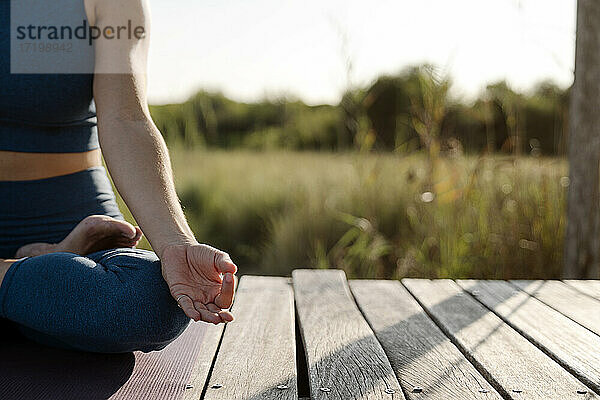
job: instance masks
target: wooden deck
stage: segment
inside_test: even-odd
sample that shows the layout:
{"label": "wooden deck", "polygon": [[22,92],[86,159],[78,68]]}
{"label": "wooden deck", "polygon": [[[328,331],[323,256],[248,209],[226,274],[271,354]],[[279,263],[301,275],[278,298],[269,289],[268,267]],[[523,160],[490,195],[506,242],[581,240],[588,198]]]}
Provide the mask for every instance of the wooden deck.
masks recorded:
{"label": "wooden deck", "polygon": [[401,281],[383,280],[348,280],[340,270],[295,270],[292,278],[249,276],[241,277],[233,307],[237,321],[227,325],[191,324],[181,336],[163,350],[149,353],[99,354],[66,351],[37,345],[19,336],[0,341],[0,400],[107,400],[248,400],[457,399],[600,399],[600,281],[494,281],[405,279]]}
{"label": "wooden deck", "polygon": [[245,276],[241,278],[233,309],[237,320],[225,327],[210,326],[184,394],[185,400],[342,399],[598,399],[600,391],[600,281],[498,281],[405,279],[401,281],[363,280],[347,280],[340,270],[295,270],[292,278]]}

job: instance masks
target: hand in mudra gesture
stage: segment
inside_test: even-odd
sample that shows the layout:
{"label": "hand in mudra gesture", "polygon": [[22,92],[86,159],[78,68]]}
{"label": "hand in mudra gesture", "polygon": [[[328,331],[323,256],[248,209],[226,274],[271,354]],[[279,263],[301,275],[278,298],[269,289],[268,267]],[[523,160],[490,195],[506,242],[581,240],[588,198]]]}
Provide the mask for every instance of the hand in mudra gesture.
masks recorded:
{"label": "hand in mudra gesture", "polygon": [[161,253],[162,274],[170,289],[170,293],[176,300],[187,316],[196,321],[200,320],[216,324],[233,321],[233,316],[227,309],[232,305],[236,282],[235,275],[237,268],[227,253],[204,244],[184,244],[167,246]]}

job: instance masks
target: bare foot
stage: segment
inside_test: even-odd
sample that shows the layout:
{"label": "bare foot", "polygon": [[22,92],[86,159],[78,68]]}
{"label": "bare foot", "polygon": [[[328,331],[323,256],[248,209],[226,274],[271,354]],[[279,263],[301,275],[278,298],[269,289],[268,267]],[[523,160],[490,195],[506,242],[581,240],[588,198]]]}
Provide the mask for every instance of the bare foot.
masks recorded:
{"label": "bare foot", "polygon": [[81,255],[85,255],[102,250],[119,247],[135,247],[138,243],[142,235],[142,233],[139,227],[135,227],[127,222],[115,219],[111,217],[102,215],[93,215],[85,218],[74,228],[64,240],[56,244],[44,243],[34,243],[28,244],[19,248],[15,255],[16,258],[31,257],[56,252],[69,252]]}

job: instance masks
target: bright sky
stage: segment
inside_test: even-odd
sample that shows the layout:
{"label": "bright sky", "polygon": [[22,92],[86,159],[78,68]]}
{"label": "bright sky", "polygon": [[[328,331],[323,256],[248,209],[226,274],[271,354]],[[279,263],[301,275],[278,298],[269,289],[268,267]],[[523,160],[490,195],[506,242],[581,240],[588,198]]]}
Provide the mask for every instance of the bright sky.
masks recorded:
{"label": "bright sky", "polygon": [[395,73],[407,66],[428,61],[439,66],[454,78],[454,94],[468,98],[474,96],[488,83],[506,78],[515,89],[526,90],[542,79],[551,79],[563,87],[570,85],[573,78],[576,0],[151,0],[152,36],[149,71],[149,97],[152,104],[183,101],[199,89],[219,90],[235,100],[248,101],[283,95],[297,97],[311,104],[337,103],[347,84],[347,59],[352,60],[351,83],[365,86],[384,73]]}

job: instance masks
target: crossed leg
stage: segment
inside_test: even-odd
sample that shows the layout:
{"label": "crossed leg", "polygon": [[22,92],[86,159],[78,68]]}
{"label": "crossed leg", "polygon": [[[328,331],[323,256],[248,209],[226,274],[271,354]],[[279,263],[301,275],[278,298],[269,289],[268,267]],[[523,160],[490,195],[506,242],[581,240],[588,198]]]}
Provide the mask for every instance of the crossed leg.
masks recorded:
{"label": "crossed leg", "polygon": [[138,249],[118,248],[81,256],[71,253],[54,253],[18,260],[9,269],[0,288],[0,317],[8,319],[18,324],[22,333],[31,339],[50,346],[97,352],[117,353],[137,350],[150,351],[161,349],[181,334],[190,321],[171,296],[169,289],[162,276],[160,261],[153,252]]}
{"label": "crossed leg", "polygon": [[[47,345],[78,350],[115,353],[138,350],[151,351],[163,348],[183,332],[190,320],[176,304],[162,276],[160,261],[153,252],[133,248],[141,236],[139,229],[121,221],[87,217],[64,241],[54,245],[45,246],[38,244],[20,249],[19,257],[28,257],[18,260],[5,260],[0,265],[0,273],[6,273],[0,287],[0,318],[5,318],[17,323],[19,330],[31,339]],[[107,249],[106,246],[118,247],[124,243],[124,247]]]}

